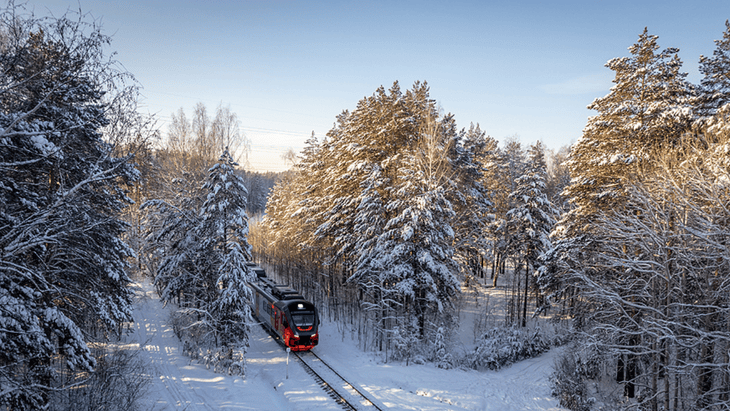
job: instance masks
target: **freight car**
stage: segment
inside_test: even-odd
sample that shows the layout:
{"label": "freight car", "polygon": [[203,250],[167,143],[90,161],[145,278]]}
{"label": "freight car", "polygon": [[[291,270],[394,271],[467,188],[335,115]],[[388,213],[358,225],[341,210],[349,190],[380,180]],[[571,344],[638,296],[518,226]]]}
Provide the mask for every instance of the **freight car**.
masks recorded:
{"label": "freight car", "polygon": [[265,275],[265,270],[251,268],[257,275],[256,281],[248,284],[253,291],[254,297],[252,308],[255,316],[272,332],[282,339],[285,345],[293,351],[308,351],[318,344],[318,328],[319,324],[317,310],[311,302],[305,300],[303,296],[288,285],[277,284]]}

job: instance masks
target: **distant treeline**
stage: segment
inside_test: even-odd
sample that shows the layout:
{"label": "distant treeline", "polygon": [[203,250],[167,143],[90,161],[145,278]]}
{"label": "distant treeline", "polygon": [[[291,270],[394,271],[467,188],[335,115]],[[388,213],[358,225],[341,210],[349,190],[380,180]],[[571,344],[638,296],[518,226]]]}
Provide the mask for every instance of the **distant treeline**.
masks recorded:
{"label": "distant treeline", "polygon": [[241,170],[239,173],[243,179],[248,192],[248,207],[247,209],[249,216],[259,215],[264,213],[269,194],[275,185],[283,176],[287,172],[260,172]]}

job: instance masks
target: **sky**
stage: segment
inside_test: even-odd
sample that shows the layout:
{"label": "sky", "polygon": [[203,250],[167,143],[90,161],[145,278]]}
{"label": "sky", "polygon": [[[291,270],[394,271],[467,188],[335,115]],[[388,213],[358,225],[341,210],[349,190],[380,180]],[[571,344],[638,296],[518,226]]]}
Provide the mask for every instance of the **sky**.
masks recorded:
{"label": "sky", "polygon": [[101,22],[104,33],[113,36],[110,50],[143,87],[140,111],[155,115],[164,137],[171,114],[182,108],[189,117],[199,101],[212,113],[221,104],[237,114],[242,131],[251,143],[248,169],[259,171],[282,171],[290,165],[282,157],[289,149],[299,152],[313,132],[321,140],[344,109],[353,110],[361,99],[373,94],[380,85],[387,89],[397,80],[404,91],[416,81],[428,81],[432,96],[446,113],[453,113],[460,129],[475,124],[499,141],[516,136],[525,146],[540,140],[549,148],[558,149],[579,139],[591,111],[586,108],[594,99],[608,94],[614,74],[604,66],[608,60],[629,55],[628,49],[647,26],[662,48],[678,47],[690,82],[699,83],[698,56],[711,55],[730,15],[730,0],[681,0],[427,1],[312,1],[70,0],[29,0],[28,5],[38,15],[60,15],[68,9],[81,10]]}

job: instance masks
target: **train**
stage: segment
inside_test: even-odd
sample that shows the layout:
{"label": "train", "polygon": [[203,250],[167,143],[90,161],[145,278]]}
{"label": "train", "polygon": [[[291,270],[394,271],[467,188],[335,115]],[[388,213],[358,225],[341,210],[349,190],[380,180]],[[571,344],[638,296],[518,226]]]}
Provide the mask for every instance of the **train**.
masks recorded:
{"label": "train", "polygon": [[289,285],[277,284],[271,279],[267,277],[264,269],[255,265],[249,267],[252,272],[256,274],[256,280],[247,284],[253,291],[252,311],[257,318],[288,347],[293,351],[309,351],[318,344],[319,317],[315,306]]}

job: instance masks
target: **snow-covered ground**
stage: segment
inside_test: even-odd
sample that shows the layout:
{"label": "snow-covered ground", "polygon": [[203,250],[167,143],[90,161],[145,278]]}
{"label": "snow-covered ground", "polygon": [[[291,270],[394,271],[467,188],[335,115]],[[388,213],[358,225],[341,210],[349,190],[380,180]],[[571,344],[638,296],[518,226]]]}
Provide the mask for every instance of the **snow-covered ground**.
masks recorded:
{"label": "snow-covered ground", "polygon": [[[148,367],[151,384],[142,404],[144,410],[337,410],[341,409],[314,381],[292,355],[287,366],[287,353],[260,327],[254,327],[247,359],[246,377],[218,374],[181,354],[181,346],[169,322],[169,307],[164,308],[148,282],[138,284],[138,301],[136,305],[134,332],[130,337],[130,343],[142,347],[141,354]],[[379,355],[361,351],[332,324],[324,323],[321,328],[320,344],[313,350],[344,376],[370,393],[373,398],[388,409],[401,410],[560,410],[556,399],[550,396],[548,376],[552,372],[554,352],[515,364],[500,371],[443,370],[431,365],[403,365],[396,363],[384,363]]]}

